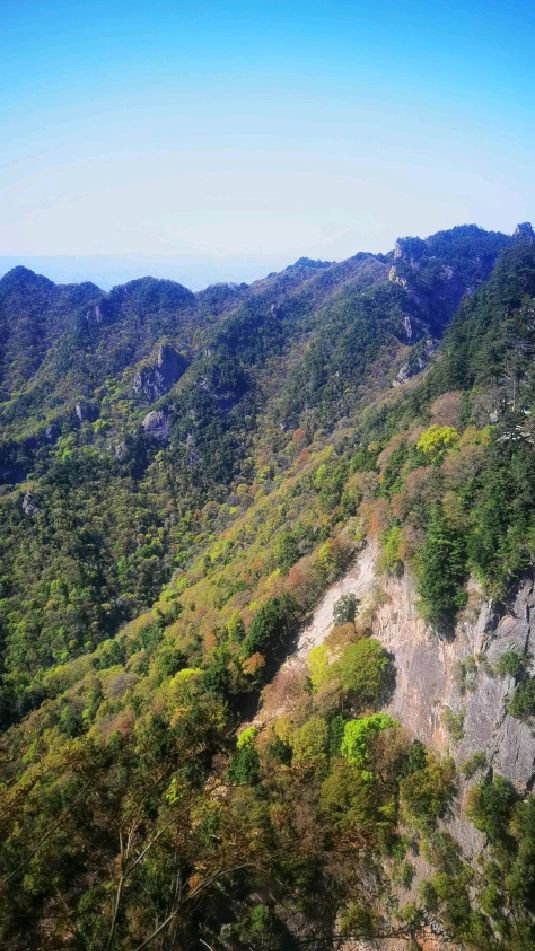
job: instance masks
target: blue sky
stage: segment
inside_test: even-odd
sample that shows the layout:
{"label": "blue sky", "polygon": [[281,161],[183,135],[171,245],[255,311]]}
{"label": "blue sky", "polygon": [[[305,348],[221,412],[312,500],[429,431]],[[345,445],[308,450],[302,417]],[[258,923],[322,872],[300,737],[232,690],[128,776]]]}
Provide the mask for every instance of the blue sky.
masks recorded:
{"label": "blue sky", "polygon": [[534,211],[535,71],[534,61],[535,5],[531,1],[373,2],[282,2],[119,0],[3,0],[0,42],[0,256],[69,256],[92,277],[96,255],[110,256],[110,282],[130,255],[137,268],[174,260],[196,286],[223,276],[246,278],[305,254],[336,260],[362,249],[388,250],[398,234],[426,234],[467,220],[508,231]]}

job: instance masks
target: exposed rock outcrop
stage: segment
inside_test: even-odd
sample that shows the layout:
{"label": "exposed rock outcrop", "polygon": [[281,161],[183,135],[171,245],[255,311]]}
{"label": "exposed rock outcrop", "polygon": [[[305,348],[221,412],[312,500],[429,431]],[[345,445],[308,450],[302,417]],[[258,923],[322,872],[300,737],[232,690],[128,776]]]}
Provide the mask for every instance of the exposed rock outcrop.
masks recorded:
{"label": "exposed rock outcrop", "polygon": [[460,946],[447,940],[440,934],[434,934],[426,932],[415,936],[369,939],[365,938],[349,939],[338,946],[340,951],[417,951],[460,951]]}
{"label": "exposed rock outcrop", "polygon": [[427,338],[426,340],[412,348],[410,352],[409,359],[401,366],[392,382],[393,387],[400,386],[419,373],[428,365],[430,357],[437,347],[436,341]]}
{"label": "exposed rock outcrop", "polygon": [[[524,658],[525,670],[535,674],[535,579],[529,576],[520,583],[506,606],[499,611],[491,602],[484,600],[474,584],[470,591],[471,615],[460,620],[453,638],[446,640],[432,632],[419,615],[413,581],[406,573],[402,578],[383,578],[384,593],[373,613],[372,632],[391,656],[395,667],[395,684],[387,710],[416,737],[442,755],[451,754],[459,767],[476,752],[485,754],[486,766],[506,777],[521,793],[531,787],[535,773],[535,725],[507,714],[507,706],[516,689],[515,677],[495,673],[497,661],[508,650]],[[341,595],[352,593],[360,599],[370,596],[376,586],[375,573],[376,545],[368,545],[343,576],[329,587],[316,608],[309,624],[301,631],[295,650],[281,670],[304,668],[308,651],[325,640],[333,626],[333,605]],[[263,709],[258,715],[256,723],[281,712]],[[457,740],[452,734],[452,715],[458,728]],[[474,845],[478,835],[470,825]]]}
{"label": "exposed rock outcrop", "polygon": [[128,455],[128,451],[126,443],[123,439],[122,441],[114,445],[113,448],[114,456],[118,462],[122,462],[126,459]]}
{"label": "exposed rock outcrop", "polygon": [[32,494],[28,490],[24,495],[22,503],[22,507],[24,514],[30,517],[38,514],[39,509],[33,498]]}
{"label": "exposed rock outcrop", "polygon": [[94,422],[98,417],[98,410],[95,405],[84,400],[79,400],[75,406],[75,412],[77,420],[80,424],[87,421],[90,422]]}
{"label": "exposed rock outcrop", "polygon": [[[396,687],[388,709],[416,736],[442,753],[450,752],[459,766],[475,753],[485,753],[487,765],[506,777],[522,792],[531,785],[535,769],[535,731],[529,723],[511,717],[505,709],[516,689],[514,677],[494,674],[495,661],[505,652],[511,650],[525,658],[529,670],[533,671],[532,654],[535,648],[535,598],[533,578],[523,581],[504,613],[500,614],[485,600],[474,618],[461,621],[452,640],[442,640],[428,629],[417,613],[414,590],[410,577],[388,579],[385,586],[386,600],[378,609],[373,624],[373,633],[393,656],[396,669]],[[447,730],[448,711],[455,716],[462,737],[456,743]]]}
{"label": "exposed rock outcrop", "polygon": [[135,393],[142,396],[150,402],[167,392],[180,378],[188,367],[188,363],[185,357],[177,352],[168,344],[164,344],[159,348],[156,366],[145,366],[134,376],[133,388]]}
{"label": "exposed rock outcrop", "polygon": [[58,421],[52,421],[46,428],[44,432],[44,437],[47,442],[55,442],[60,435],[61,429],[60,425]]}
{"label": "exposed rock outcrop", "polygon": [[149,412],[144,418],[141,425],[145,435],[160,442],[165,442],[169,434],[169,423],[166,415],[163,410]]}

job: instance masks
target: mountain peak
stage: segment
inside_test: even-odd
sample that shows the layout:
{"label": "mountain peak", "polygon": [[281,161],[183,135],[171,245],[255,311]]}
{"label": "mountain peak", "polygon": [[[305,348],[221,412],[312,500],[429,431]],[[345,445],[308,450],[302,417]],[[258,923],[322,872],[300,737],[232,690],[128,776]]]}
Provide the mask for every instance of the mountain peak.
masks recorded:
{"label": "mountain peak", "polygon": [[312,259],[306,256],[301,256],[296,262],[288,266],[286,270],[295,270],[304,268],[315,269],[322,269],[330,266],[334,262]]}
{"label": "mountain peak", "polygon": [[51,288],[56,287],[54,283],[43,275],[38,274],[22,265],[17,265],[5,274],[0,280],[0,287],[11,289],[19,288],[24,289]]}

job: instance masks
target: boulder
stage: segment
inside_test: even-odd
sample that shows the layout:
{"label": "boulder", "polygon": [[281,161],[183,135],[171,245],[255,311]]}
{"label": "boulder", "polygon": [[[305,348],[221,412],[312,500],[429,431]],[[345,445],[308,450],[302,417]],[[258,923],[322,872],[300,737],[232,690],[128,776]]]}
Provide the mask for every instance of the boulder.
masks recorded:
{"label": "boulder", "polygon": [[169,434],[169,425],[167,417],[163,410],[149,412],[144,418],[141,425],[145,435],[158,441],[165,442]]}

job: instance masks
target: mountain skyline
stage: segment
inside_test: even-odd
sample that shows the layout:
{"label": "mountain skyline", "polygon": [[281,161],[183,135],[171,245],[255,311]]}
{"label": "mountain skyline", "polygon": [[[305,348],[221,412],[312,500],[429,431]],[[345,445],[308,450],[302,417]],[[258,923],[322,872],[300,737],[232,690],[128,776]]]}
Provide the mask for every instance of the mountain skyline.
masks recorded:
{"label": "mountain skyline", "polygon": [[[0,255],[0,278],[17,266],[22,266],[59,284],[91,282],[106,292],[114,287],[145,277],[175,281],[196,292],[217,284],[250,284],[261,280],[272,273],[283,270],[302,258],[311,256],[303,253],[290,260],[280,255],[240,255],[204,256],[180,254],[82,255]],[[361,253],[388,255],[402,236],[398,235],[389,245],[378,249],[368,247],[355,249],[350,256]],[[329,264],[341,263],[341,259],[329,260]],[[527,213],[522,220],[531,221],[531,216]],[[324,260],[318,256],[310,260]]]}
{"label": "mountain skyline", "polygon": [[360,253],[338,264],[302,259],[254,284],[208,288],[195,294],[176,282],[144,277],[105,292],[90,283],[59,285],[20,266],[0,278],[0,894],[0,941],[7,951],[138,951],[150,945],[178,949],[351,951],[355,933],[366,950],[388,951],[392,935],[401,951],[429,948],[429,932],[443,951],[527,951],[534,948],[535,760],[534,562],[535,554],[535,234],[524,221],[511,236],[464,225],[423,238],[401,238],[387,255]]}

